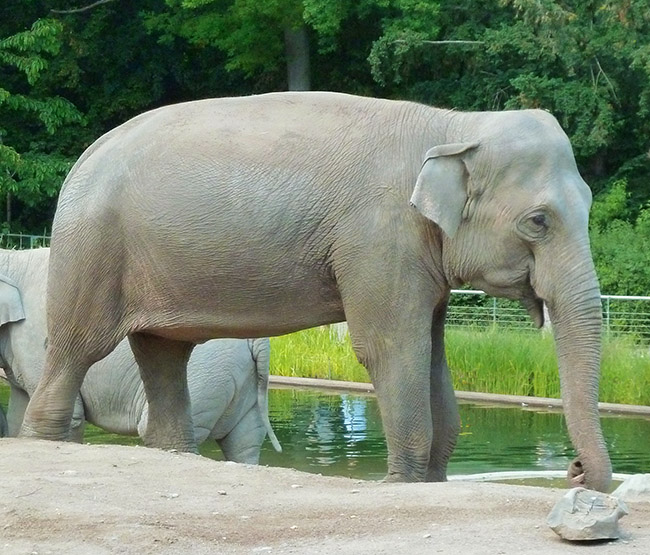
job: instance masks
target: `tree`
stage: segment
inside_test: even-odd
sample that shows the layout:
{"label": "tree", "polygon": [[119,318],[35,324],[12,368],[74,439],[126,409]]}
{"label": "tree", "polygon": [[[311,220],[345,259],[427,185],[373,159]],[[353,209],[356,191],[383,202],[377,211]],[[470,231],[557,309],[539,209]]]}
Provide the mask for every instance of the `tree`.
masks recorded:
{"label": "tree", "polygon": [[57,148],[52,138],[59,129],[70,124],[80,124],[83,120],[81,113],[67,100],[60,96],[46,96],[38,89],[37,84],[44,71],[49,67],[49,60],[60,51],[62,26],[56,20],[43,19],[35,21],[31,28],[0,39],[0,75],[4,86],[0,89],[0,191],[6,199],[5,228],[12,228],[12,201],[13,197],[29,206],[35,206],[45,198],[52,198],[58,191],[59,186],[74,160]]}
{"label": "tree", "polygon": [[[228,56],[226,67],[232,71],[240,71],[250,78],[261,79],[266,90],[305,90],[315,81],[324,89],[341,89],[340,80],[333,78],[332,71],[339,74],[338,65],[355,66],[362,55],[364,87],[372,83],[371,68],[379,84],[385,84],[383,71],[398,75],[399,71],[409,66],[412,43],[433,38],[437,34],[438,3],[430,0],[362,0],[356,3],[345,0],[272,0],[262,3],[252,0],[165,0],[170,9],[167,14],[153,14],[149,21],[152,28],[185,38],[192,43],[214,45]],[[342,88],[354,91],[361,83],[353,83],[343,77],[351,86]],[[315,67],[314,79],[310,76],[310,67]],[[282,67],[286,68],[286,79],[282,75]]]}
{"label": "tree", "polygon": [[[169,10],[165,13],[149,13],[148,26],[169,36],[180,36],[195,45],[210,45],[227,54],[226,69],[240,72],[249,77],[262,77],[265,87],[272,89],[306,90],[310,88],[310,53],[308,32],[302,17],[302,2],[298,0],[269,0],[261,3],[254,0],[166,0]],[[287,69],[283,79],[278,69],[283,66]]]}

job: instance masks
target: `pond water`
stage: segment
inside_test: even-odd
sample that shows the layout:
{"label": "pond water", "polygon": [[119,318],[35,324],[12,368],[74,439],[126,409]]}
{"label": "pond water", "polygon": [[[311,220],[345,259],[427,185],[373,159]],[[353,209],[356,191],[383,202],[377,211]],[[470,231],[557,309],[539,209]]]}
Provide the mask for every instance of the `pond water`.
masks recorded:
{"label": "pond water", "polygon": [[[364,479],[381,479],[385,476],[387,455],[376,398],[370,395],[344,394],[294,389],[271,389],[269,396],[270,418],[276,434],[283,447],[283,453],[276,453],[267,439],[261,453],[261,464],[293,468],[308,472]],[[523,410],[519,407],[500,407],[472,404],[460,404],[462,431],[449,466],[449,475],[521,470],[532,471],[565,470],[574,454],[561,413],[535,410]],[[616,416],[604,416],[602,424],[615,472],[624,473],[650,472],[650,419]],[[90,443],[117,443],[138,444],[138,439],[106,433],[89,425],[85,439]],[[214,442],[205,442],[200,449],[202,454],[220,460],[224,459]]]}
{"label": "pond water", "polygon": [[[345,394],[285,389],[270,391],[270,418],[277,436],[283,447],[283,453],[276,453],[268,441],[264,445],[261,457],[261,464],[290,467],[310,472],[367,479],[382,479],[386,471],[386,450],[376,398],[369,395]],[[521,470],[565,470],[575,454],[567,434],[563,414],[556,412],[523,410],[519,407],[490,406],[473,404],[460,404],[462,431],[449,466],[449,475]],[[650,472],[650,419],[610,416],[602,419],[603,430],[609,447],[615,472],[626,473]]]}

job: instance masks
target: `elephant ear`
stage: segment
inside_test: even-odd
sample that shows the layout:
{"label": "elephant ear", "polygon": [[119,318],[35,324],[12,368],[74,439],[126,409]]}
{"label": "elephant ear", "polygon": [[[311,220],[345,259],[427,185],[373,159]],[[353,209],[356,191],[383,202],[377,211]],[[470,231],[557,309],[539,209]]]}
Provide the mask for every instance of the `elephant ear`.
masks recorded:
{"label": "elephant ear", "polygon": [[13,322],[17,322],[25,319],[25,315],[19,287],[14,281],[0,273],[0,326]]}
{"label": "elephant ear", "polygon": [[436,146],[427,151],[411,197],[410,202],[423,215],[438,225],[448,236],[453,238],[461,222],[464,208],[468,198],[467,185],[468,172],[463,161],[463,155],[468,151],[477,147],[479,143],[456,143]]}

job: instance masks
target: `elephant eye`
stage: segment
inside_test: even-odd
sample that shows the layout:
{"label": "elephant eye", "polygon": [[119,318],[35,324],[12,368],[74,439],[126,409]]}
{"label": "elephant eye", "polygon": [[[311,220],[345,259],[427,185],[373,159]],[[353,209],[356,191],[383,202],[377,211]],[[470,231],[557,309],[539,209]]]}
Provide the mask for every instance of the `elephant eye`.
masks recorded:
{"label": "elephant eye", "polygon": [[545,215],[541,214],[535,214],[531,219],[532,223],[539,227],[546,228],[548,227],[547,222]]}
{"label": "elephant eye", "polygon": [[549,229],[550,220],[546,213],[538,212],[534,212],[525,216],[518,222],[517,226],[519,231],[526,239],[535,241],[543,239],[546,236]]}

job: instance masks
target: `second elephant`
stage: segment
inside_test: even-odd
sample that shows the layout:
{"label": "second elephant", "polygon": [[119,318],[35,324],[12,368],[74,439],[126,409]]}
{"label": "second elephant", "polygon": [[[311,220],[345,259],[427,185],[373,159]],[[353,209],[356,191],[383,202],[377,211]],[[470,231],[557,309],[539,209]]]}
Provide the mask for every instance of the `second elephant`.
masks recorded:
{"label": "second elephant", "polygon": [[[227,460],[257,464],[262,443],[268,434],[275,448],[281,450],[268,419],[269,339],[257,339],[226,339],[209,341],[195,348],[188,364],[188,382],[195,436],[198,444],[210,438],[218,442]],[[18,435],[27,403],[37,384],[44,366],[46,337],[45,301],[49,248],[26,251],[0,250],[0,365],[4,368],[11,390],[6,429],[3,431],[4,417],[0,410],[0,434]],[[123,341],[109,356],[94,365],[87,375],[76,403],[71,438],[80,441],[83,437],[83,425],[86,420],[110,432],[131,435],[143,435],[147,426],[148,407],[137,365],[127,341]]]}

